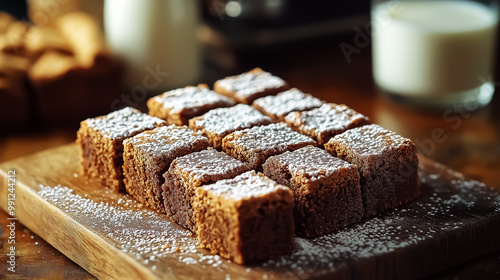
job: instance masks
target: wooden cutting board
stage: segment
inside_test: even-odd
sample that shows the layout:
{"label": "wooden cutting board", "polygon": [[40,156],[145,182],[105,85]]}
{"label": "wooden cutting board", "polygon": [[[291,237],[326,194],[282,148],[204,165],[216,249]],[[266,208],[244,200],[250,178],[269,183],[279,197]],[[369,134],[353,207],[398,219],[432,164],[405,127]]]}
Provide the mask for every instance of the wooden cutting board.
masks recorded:
{"label": "wooden cutting board", "polygon": [[473,258],[500,250],[500,192],[475,181],[465,180],[460,173],[421,157],[420,171],[422,186],[422,195],[418,200],[402,207],[359,223],[336,233],[312,240],[297,238],[293,255],[254,266],[241,266],[213,255],[202,249],[197,248],[196,239],[187,231],[139,204],[128,195],[112,193],[80,178],[77,145],[71,144],[0,164],[0,206],[8,212],[9,178],[15,178],[15,217],[34,232],[89,272],[99,278],[128,279],[155,279],[166,278],[191,279],[214,279],[237,278],[274,279],[278,278],[295,279],[317,278],[336,279],[411,279],[423,277]]}

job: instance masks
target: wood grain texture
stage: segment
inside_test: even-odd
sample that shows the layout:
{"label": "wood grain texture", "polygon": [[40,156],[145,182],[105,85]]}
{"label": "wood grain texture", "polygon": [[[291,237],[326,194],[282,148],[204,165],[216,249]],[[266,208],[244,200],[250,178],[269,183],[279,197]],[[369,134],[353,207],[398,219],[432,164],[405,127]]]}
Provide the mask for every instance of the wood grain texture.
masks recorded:
{"label": "wood grain texture", "polygon": [[[45,279],[77,279],[88,280],[96,278],[78,266],[72,261],[66,257],[37,235],[18,222],[16,224],[14,236],[16,241],[15,245],[16,265],[13,272],[7,270],[8,265],[5,265],[10,258],[10,245],[8,242],[10,234],[10,229],[6,226],[11,222],[7,220],[10,216],[5,211],[0,211],[0,222],[4,222],[0,230],[0,263],[2,263],[2,270],[0,270],[0,279]],[[74,267],[77,269],[61,269],[67,267]]]}
{"label": "wood grain texture", "polygon": [[5,211],[7,199],[7,174],[9,170],[16,170],[16,218],[74,261],[98,278],[142,279],[177,278],[256,278],[311,278],[336,276],[340,279],[403,279],[419,278],[474,258],[500,249],[500,193],[475,181],[468,181],[459,174],[443,166],[422,158],[420,171],[423,192],[419,200],[402,207],[327,236],[310,240],[298,238],[296,250],[292,255],[257,266],[240,266],[211,255],[202,249],[196,248],[196,240],[189,232],[169,222],[166,218],[143,207],[126,195],[110,193],[79,177],[78,154],[76,146],[71,144],[0,164],[0,205]]}

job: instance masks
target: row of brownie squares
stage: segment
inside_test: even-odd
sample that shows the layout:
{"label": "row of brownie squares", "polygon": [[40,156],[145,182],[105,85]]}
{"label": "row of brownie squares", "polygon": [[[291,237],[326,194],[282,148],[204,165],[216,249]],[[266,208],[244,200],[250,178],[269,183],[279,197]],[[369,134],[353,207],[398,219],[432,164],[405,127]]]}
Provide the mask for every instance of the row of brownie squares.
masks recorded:
{"label": "row of brownie squares", "polygon": [[[359,169],[364,207],[364,216],[370,216],[380,213],[389,208],[393,208],[416,197],[418,193],[418,160],[415,146],[411,141],[375,125],[357,129],[337,138],[344,140],[327,144],[333,137],[353,128],[365,126],[370,123],[368,118],[344,105],[324,103],[320,100],[289,86],[287,82],[257,68],[246,73],[216,81],[212,95],[220,94],[218,98],[229,97],[232,102],[240,102],[248,104],[270,118],[274,122],[284,122],[294,130],[313,138],[320,147],[324,145],[330,153],[357,165]],[[200,131],[209,138],[213,147],[220,148],[230,155],[246,162],[250,168],[260,171],[264,162],[269,156],[298,148],[298,143],[287,141],[275,131],[275,139],[283,139],[281,144],[288,145],[286,149],[278,148],[280,140],[271,141],[273,133],[258,133],[258,131],[271,130],[265,126],[248,129],[243,128],[258,125],[263,125],[269,121],[247,106],[238,105],[230,108],[215,109],[201,116],[193,117],[187,122],[192,129]],[[184,89],[178,89],[174,95],[168,92],[152,99],[148,102],[151,116],[156,114],[159,104],[164,110],[177,105],[174,115],[183,113],[179,108],[191,107],[187,103],[179,102],[177,95]],[[332,229],[313,231],[305,232],[305,236],[318,236]],[[205,93],[209,91],[208,87],[204,86]],[[206,102],[200,106],[207,106]]]}
{"label": "row of brownie squares", "polygon": [[203,84],[173,90],[152,98],[147,103],[150,115],[166,120],[168,124],[185,125],[196,131],[201,131],[210,141],[213,147],[220,150],[223,138],[234,131],[275,122],[285,122],[295,130],[314,139],[322,146],[332,137],[348,129],[371,123],[367,117],[346,106],[332,103],[324,103],[320,100],[295,88],[291,88],[287,82],[259,68],[257,68],[243,74],[222,79],[215,83],[213,91]]}
{"label": "row of brownie squares", "polygon": [[[302,226],[306,231],[302,231],[302,235],[310,237],[327,233],[339,228],[347,224],[358,221],[362,215],[362,205],[359,196],[359,183],[355,184],[359,178],[349,173],[342,172],[333,176],[328,176],[329,183],[325,187],[325,182],[320,180],[320,185],[313,187],[309,186],[310,190],[306,187],[293,188],[293,184],[289,182],[283,181],[283,175],[288,176],[293,178],[291,168],[288,173],[283,171],[276,173],[276,169],[281,165],[275,163],[276,164],[267,164],[264,166],[273,166],[266,169],[264,169],[265,173],[279,181],[290,186],[294,192],[296,200],[296,215],[295,221],[298,229]],[[294,132],[283,124],[276,125],[267,125],[244,130],[233,134],[227,137],[228,141],[223,140],[223,149],[230,154],[247,162],[253,169],[262,170],[261,165],[269,156],[282,153],[288,150],[294,150],[308,144],[316,144],[308,138],[298,139],[303,136]],[[323,132],[328,130],[328,133],[337,133],[339,125],[334,122],[340,123],[341,130],[349,129],[351,124],[345,125],[346,118],[333,117],[325,118],[330,110],[319,110],[324,114],[311,114],[316,123],[316,127],[323,125]],[[378,206],[385,209],[388,205],[392,207],[409,199],[412,196],[403,197],[401,200],[401,195],[397,196],[391,196],[391,199],[396,201],[392,206],[380,195],[390,196],[392,194],[380,186],[375,186],[378,187],[370,192],[370,188],[363,194],[368,194],[368,201],[374,200]],[[312,160],[316,157],[321,158],[323,162],[328,162],[328,159],[334,158],[318,148],[307,147],[299,150],[307,150],[304,154],[309,154],[313,155]],[[173,202],[186,206],[186,203],[182,204],[182,195],[186,195],[183,190],[175,194],[166,197],[172,198]],[[377,126],[373,126],[369,131],[376,131],[381,135],[385,135],[386,140],[391,140],[392,134]],[[222,114],[222,119],[211,117],[214,124],[224,122],[224,114]],[[299,219],[298,211],[304,211],[302,217],[310,219],[297,223]],[[185,211],[178,211],[180,216],[193,217],[192,213],[188,213]],[[318,122],[318,117],[323,117],[324,121],[330,119],[331,123],[325,126],[324,122]],[[361,115],[355,112],[350,114],[346,114],[344,110],[338,110],[340,115]],[[316,130],[316,139],[325,141],[326,137],[317,137],[322,133],[317,133],[321,128]],[[150,195],[155,193],[155,188],[147,188],[146,194]],[[241,118],[245,120],[245,115],[252,111],[248,111],[239,115],[237,119]],[[162,191],[156,191],[156,199],[151,200],[152,205],[159,199],[158,193]],[[347,168],[337,168],[335,164],[330,164],[333,169],[345,170]],[[384,147],[388,143],[383,143],[383,141],[379,141],[380,147]],[[311,133],[303,129],[297,129],[302,132],[310,135]],[[342,106],[336,105],[328,109],[342,108]],[[391,162],[391,165],[398,166],[397,158],[396,161]],[[283,93],[274,98],[276,99],[283,98]],[[402,145],[403,151],[406,146],[412,147],[407,142],[406,145]],[[321,168],[322,172],[326,171],[324,163]],[[311,166],[307,165],[298,168],[306,169]],[[364,120],[362,114],[360,118],[353,118],[354,120],[359,119]],[[188,182],[185,186],[193,186],[193,184]],[[370,215],[370,209],[366,209],[366,213]],[[408,157],[411,161],[411,148]],[[291,115],[303,114],[306,113],[292,113]],[[180,188],[172,188],[173,191],[182,189]],[[312,169],[321,167],[312,165]],[[176,212],[179,205],[174,205]],[[379,172],[383,175],[378,177],[384,177],[384,172]],[[238,113],[242,111],[241,109],[234,112]],[[311,122],[313,129],[315,122]],[[334,152],[341,157],[341,153]],[[378,192],[379,197],[373,196],[373,194],[377,195]],[[301,192],[295,193],[296,190],[300,190]],[[298,158],[304,159],[304,155]],[[304,181],[304,177],[298,181]],[[377,181],[375,185],[382,183]],[[225,146],[226,142],[231,144]],[[144,200],[144,198],[137,198],[140,200]],[[297,164],[300,166],[300,159]],[[290,100],[290,98],[285,98],[285,100]],[[352,165],[349,170],[353,170]],[[394,186],[390,186],[390,188],[394,189]],[[414,196],[414,191],[410,194]],[[257,122],[255,125],[262,124]],[[395,174],[394,169],[391,173]],[[184,226],[191,227],[188,225],[184,224]],[[271,99],[272,104],[271,96],[266,99]],[[248,107],[239,106],[248,109]],[[318,176],[312,176],[317,179]],[[306,181],[312,178],[307,179],[306,173]],[[357,123],[352,121],[349,123]],[[294,176],[299,178],[302,176]],[[297,206],[302,202],[302,205]],[[302,230],[299,230],[299,235]],[[272,172],[274,169],[274,176]],[[348,157],[353,155],[347,155]],[[163,193],[167,193],[165,190]],[[261,98],[261,100],[266,98]]]}
{"label": "row of brownie squares", "polygon": [[184,126],[167,125],[164,121],[147,115],[131,108],[125,108],[107,115],[83,121],[76,140],[80,144],[83,173],[116,190],[124,190],[142,203],[161,213],[166,213],[172,220],[196,233],[201,245],[224,257],[232,259],[238,263],[250,263],[290,253],[294,246],[293,195],[291,190],[273,181],[262,174],[251,171],[246,164],[224,153],[209,148],[208,139]]}
{"label": "row of brownie squares", "polygon": [[[293,228],[295,223],[297,235],[311,237],[323,235],[359,221],[363,215],[358,172],[356,166],[341,160],[318,148],[307,146],[292,152],[287,152],[269,158],[264,165],[264,173],[279,183],[289,186],[294,195],[274,186],[278,185],[260,174],[248,173],[235,176],[249,170],[246,165],[224,153],[213,150],[194,151],[207,147],[207,140],[183,126],[164,126],[159,128],[147,131],[125,140],[125,161],[124,166],[127,191],[146,205],[162,208],[161,195],[154,196],[160,189],[162,162],[167,162],[177,154],[189,153],[173,160],[168,172],[164,173],[163,193],[165,208],[172,219],[181,225],[196,232],[201,245],[239,263],[247,263],[290,252],[293,247]],[[377,132],[382,139],[378,139],[379,148],[388,146],[387,141],[402,144],[400,137],[374,125],[351,130],[332,139],[331,144],[344,138],[353,138],[343,134],[358,133],[365,143],[377,138],[368,132]],[[107,115],[110,119],[132,112],[146,118],[150,117],[129,108]],[[415,189],[408,188],[410,196],[393,196],[397,204],[413,198]],[[395,175],[397,170],[379,171],[381,179],[392,171]],[[384,193],[380,185],[364,186]],[[234,236],[234,242],[227,242],[228,236]],[[398,162],[391,162],[395,167],[399,166]],[[242,246],[235,249],[235,242]],[[236,176],[231,180],[219,180]],[[217,189],[226,189],[221,194]],[[295,213],[292,219],[291,208]],[[372,152],[378,150],[372,146]]]}

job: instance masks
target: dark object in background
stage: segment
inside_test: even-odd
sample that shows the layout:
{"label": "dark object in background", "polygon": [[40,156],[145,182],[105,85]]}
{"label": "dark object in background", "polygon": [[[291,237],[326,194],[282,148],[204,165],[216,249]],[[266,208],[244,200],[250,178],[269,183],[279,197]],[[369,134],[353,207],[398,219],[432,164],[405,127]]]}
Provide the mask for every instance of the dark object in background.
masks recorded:
{"label": "dark object in background", "polygon": [[356,26],[364,26],[369,22],[370,0],[354,1],[324,0],[291,1],[280,0],[204,0],[202,13],[204,24],[200,37],[208,54],[209,61],[225,68],[234,68],[237,63],[237,54],[244,51],[249,52],[260,51],[290,43],[311,39],[319,38],[352,30]]}
{"label": "dark object in background", "polygon": [[29,63],[28,59],[19,56],[3,54],[5,55],[0,55],[0,127],[10,129],[14,129],[27,123],[30,118],[30,98],[27,91],[28,83],[26,73]]}
{"label": "dark object in background", "polygon": [[26,1],[20,0],[11,1],[7,0],[4,0],[0,1],[0,11],[5,11],[12,15],[15,18],[22,19],[20,20],[25,20],[27,17],[27,9],[28,9]]}
{"label": "dark object in background", "polygon": [[346,1],[318,0],[297,1],[275,0],[239,0],[235,1],[213,0],[205,0],[203,4],[203,19],[208,27],[223,35],[231,45],[240,48],[251,48],[278,43],[285,43],[296,40],[328,35],[348,30],[354,26],[350,23],[368,18],[370,7],[370,1],[364,0],[352,2]]}

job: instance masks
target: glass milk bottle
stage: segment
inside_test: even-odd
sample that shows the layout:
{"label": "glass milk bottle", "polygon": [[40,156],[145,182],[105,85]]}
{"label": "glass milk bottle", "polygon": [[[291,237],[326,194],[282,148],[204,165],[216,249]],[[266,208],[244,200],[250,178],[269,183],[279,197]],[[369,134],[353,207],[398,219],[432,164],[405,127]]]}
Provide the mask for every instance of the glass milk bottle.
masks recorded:
{"label": "glass milk bottle", "polygon": [[380,89],[395,100],[419,106],[450,107],[458,104],[467,105],[468,109],[474,109],[486,105],[490,102],[494,92],[493,79],[493,70],[495,59],[496,39],[498,20],[497,1],[442,0],[430,1],[409,0],[405,1],[384,1],[374,0],[372,4],[372,31],[373,73],[375,82]]}
{"label": "glass milk bottle", "polygon": [[109,45],[114,54],[124,59],[127,65],[126,85],[131,89],[144,89],[151,92],[160,92],[168,89],[185,86],[197,82],[200,71],[200,59],[199,44],[196,38],[196,31],[199,15],[198,0],[149,0],[145,1],[131,0],[106,0],[104,8],[104,24],[106,37]]}

